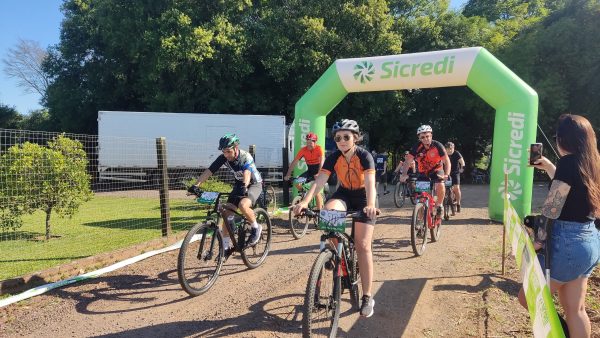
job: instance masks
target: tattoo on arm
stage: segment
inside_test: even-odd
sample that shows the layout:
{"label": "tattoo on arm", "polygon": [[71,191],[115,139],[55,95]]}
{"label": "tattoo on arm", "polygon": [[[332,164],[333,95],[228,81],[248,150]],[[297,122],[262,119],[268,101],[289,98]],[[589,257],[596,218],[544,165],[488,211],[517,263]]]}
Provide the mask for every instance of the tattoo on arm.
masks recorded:
{"label": "tattoo on arm", "polygon": [[542,214],[548,218],[553,219],[557,219],[560,215],[571,187],[566,183],[559,180],[554,180],[542,209]]}

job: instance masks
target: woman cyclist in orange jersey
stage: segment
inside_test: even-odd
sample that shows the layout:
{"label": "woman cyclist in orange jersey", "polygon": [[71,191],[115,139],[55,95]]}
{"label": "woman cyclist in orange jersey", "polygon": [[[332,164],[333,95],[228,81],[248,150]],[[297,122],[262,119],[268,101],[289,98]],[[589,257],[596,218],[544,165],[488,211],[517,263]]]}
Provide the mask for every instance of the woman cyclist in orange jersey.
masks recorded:
{"label": "woman cyclist in orange jersey", "polygon": [[299,214],[306,208],[313,195],[325,185],[330,175],[335,172],[341,185],[325,204],[325,209],[346,211],[350,210],[363,211],[366,215],[365,219],[357,220],[355,224],[354,239],[358,257],[363,294],[360,312],[362,316],[369,317],[373,315],[375,302],[372,296],[373,263],[371,250],[372,238],[376,217],[375,165],[372,155],[366,150],[356,144],[361,138],[358,124],[353,120],[344,119],[335,123],[332,129],[332,133],[338,149],[327,157],[320,172],[311,188],[300,203],[294,206],[294,213]]}

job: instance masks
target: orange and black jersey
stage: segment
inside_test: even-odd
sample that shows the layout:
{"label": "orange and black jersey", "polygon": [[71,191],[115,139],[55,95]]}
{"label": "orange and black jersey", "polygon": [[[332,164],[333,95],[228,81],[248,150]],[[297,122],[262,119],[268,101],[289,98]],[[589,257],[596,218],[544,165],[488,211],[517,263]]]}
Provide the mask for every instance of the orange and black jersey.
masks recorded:
{"label": "orange and black jersey", "polygon": [[318,145],[314,145],[316,146],[311,150],[306,146],[301,148],[297,154],[294,160],[298,160],[303,157],[307,165],[320,165],[322,157],[324,157],[324,153],[322,148]]}
{"label": "orange and black jersey", "polygon": [[410,154],[415,157],[416,162],[417,161],[419,173],[426,174],[443,169],[442,159],[446,154],[444,146],[439,142],[433,139],[431,145],[428,150],[420,141],[416,146],[411,149]]}
{"label": "orange and black jersey", "polygon": [[321,170],[325,174],[330,175],[335,172],[342,187],[349,190],[357,190],[365,188],[364,176],[365,172],[370,172],[375,173],[375,166],[373,157],[368,151],[363,148],[357,146],[354,154],[349,163],[339,149],[335,151],[327,157]]}

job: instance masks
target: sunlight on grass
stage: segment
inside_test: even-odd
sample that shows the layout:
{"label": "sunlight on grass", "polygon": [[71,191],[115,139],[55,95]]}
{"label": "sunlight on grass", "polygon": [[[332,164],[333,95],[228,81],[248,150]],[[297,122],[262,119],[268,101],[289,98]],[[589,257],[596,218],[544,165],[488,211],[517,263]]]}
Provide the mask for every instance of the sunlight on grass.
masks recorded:
{"label": "sunlight on grass", "polygon": [[[15,232],[0,233],[0,250],[2,254],[0,260],[0,280],[28,274],[77,259],[91,256],[99,253],[108,252],[161,237],[161,221],[159,201],[155,198],[144,198],[95,196],[91,201],[85,203],[71,219],[59,217],[53,214],[51,220],[51,240],[45,241],[45,214],[41,211],[23,218],[24,225]],[[171,225],[174,233],[187,229],[205,214],[197,208],[197,204],[190,199],[172,199],[170,205]]]}

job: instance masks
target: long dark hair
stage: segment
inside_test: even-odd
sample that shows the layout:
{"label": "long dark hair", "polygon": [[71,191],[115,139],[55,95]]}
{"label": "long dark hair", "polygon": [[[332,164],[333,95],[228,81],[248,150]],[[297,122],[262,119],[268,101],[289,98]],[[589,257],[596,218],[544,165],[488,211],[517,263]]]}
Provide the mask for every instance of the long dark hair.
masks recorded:
{"label": "long dark hair", "polygon": [[597,142],[596,135],[589,121],[584,117],[577,115],[563,114],[559,117],[556,135],[557,139],[557,143],[562,149],[571,153],[576,157],[583,184],[588,188],[588,201],[591,212],[597,217],[600,217],[600,154],[597,147]]}

